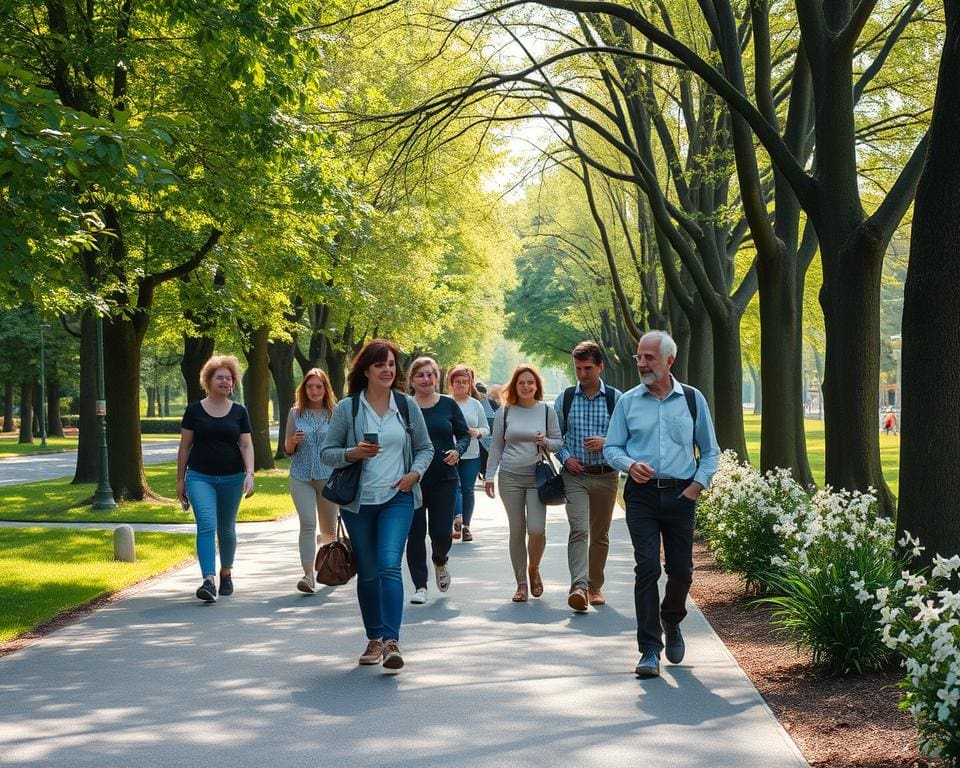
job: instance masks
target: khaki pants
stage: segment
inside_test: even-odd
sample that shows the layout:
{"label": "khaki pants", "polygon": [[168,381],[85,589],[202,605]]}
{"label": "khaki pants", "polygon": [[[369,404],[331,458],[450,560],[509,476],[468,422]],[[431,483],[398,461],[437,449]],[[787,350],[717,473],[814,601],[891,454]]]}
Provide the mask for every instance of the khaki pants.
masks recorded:
{"label": "khaki pants", "polygon": [[567,500],[566,511],[570,527],[567,555],[572,588],[600,590],[604,582],[604,570],[609,548],[609,530],[618,489],[618,472],[610,472],[603,474],[579,473],[575,475],[563,469],[564,488]]}
{"label": "khaki pants", "polygon": [[527,536],[529,536],[529,551],[531,563],[539,564],[545,548],[546,507],[539,498],[534,475],[522,475],[501,471],[498,474],[498,490],[508,518],[509,530],[509,548],[512,565],[518,586],[527,584],[528,552]]}
{"label": "khaki pants", "polygon": [[321,495],[326,480],[303,481],[290,476],[289,481],[290,492],[300,521],[299,546],[300,556],[303,567],[312,569],[316,553],[316,534],[319,520],[319,525],[324,545],[335,539],[338,507]]}

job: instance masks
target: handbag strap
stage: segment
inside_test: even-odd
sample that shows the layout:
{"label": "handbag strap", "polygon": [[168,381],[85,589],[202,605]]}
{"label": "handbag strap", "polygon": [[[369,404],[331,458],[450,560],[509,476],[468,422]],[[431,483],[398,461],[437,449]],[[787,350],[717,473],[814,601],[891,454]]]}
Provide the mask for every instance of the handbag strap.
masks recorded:
{"label": "handbag strap", "polygon": [[338,510],[337,523],[337,531],[336,538],[339,542],[346,538],[343,522],[342,516]]}

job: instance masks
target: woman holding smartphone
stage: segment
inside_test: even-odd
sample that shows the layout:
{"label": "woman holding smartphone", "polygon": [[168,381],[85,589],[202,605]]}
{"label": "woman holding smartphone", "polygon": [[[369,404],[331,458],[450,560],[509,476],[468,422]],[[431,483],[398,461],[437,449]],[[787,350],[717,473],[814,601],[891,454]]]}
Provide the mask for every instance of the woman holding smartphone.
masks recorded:
{"label": "woman holding smartphone", "polygon": [[414,399],[422,412],[434,450],[433,459],[421,482],[424,503],[415,510],[407,542],[407,563],[415,589],[411,602],[415,604],[426,603],[428,574],[425,538],[429,529],[437,587],[443,593],[449,589],[451,577],[447,564],[452,542],[452,529],[459,487],[458,462],[469,446],[470,436],[462,411],[453,399],[438,393],[439,367],[432,357],[418,357],[410,366],[408,378],[414,393]]}
{"label": "woman holding smartphone", "polygon": [[322,544],[331,543],[336,536],[337,506],[320,495],[333,469],[321,461],[320,451],[327,433],[336,398],[332,392],[327,374],[318,367],[306,372],[296,391],[296,403],[287,417],[284,450],[291,458],[289,481],[290,492],[299,517],[299,553],[304,576],[295,585],[299,591],[310,594],[317,590],[314,569],[316,553],[318,518]]}
{"label": "woman holding smartphone", "polygon": [[242,495],[251,495],[254,489],[254,455],[249,417],[246,408],[230,399],[234,386],[241,376],[237,357],[215,355],[206,362],[200,373],[200,384],[208,396],[188,405],[182,418],[180,443],[177,458],[177,496],[185,510],[192,504],[197,527],[196,547],[203,580],[196,592],[197,598],[210,603],[217,601],[216,565],[217,543],[220,555],[219,596],[233,595],[232,571],[237,544],[236,519]]}
{"label": "woman holding smartphone", "polygon": [[[357,567],[357,594],[368,643],[358,660],[361,665],[381,664],[384,672],[395,675],[405,665],[398,644],[403,607],[402,555],[415,508],[422,505],[420,480],[430,464],[433,452],[423,415],[413,399],[396,389],[398,349],[392,342],[376,338],[366,343],[352,361],[347,380],[348,396],[336,405],[321,452],[322,460],[330,466],[344,467],[353,462],[363,461],[357,495],[352,502],[340,507],[352,545]],[[357,416],[353,415],[354,398],[358,401]]]}

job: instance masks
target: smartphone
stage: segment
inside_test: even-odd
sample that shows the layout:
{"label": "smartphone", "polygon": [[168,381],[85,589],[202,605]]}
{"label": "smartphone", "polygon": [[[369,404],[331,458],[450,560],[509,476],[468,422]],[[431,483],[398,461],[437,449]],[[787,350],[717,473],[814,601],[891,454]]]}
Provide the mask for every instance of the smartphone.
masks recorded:
{"label": "smartphone", "polygon": [[378,444],[379,440],[378,433],[364,433],[363,436],[364,441],[370,443],[374,444]]}

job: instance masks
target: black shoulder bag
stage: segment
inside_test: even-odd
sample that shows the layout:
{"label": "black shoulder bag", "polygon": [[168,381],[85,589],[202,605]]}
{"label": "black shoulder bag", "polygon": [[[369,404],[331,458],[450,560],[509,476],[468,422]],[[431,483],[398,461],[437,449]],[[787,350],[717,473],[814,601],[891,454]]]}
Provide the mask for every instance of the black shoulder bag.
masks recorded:
{"label": "black shoulder bag", "polygon": [[[566,502],[563,478],[556,470],[548,453],[542,446],[539,450],[540,456],[535,466],[535,477],[538,496],[545,505],[558,505]],[[548,431],[548,411],[545,410],[545,436]],[[551,407],[545,403],[545,409]]]}
{"label": "black shoulder bag", "polygon": [[[323,497],[340,506],[348,505],[355,499],[359,491],[363,460],[358,460],[343,467],[335,468],[326,482],[321,492]],[[356,434],[356,419],[359,409],[359,394],[352,396],[352,414]]]}

